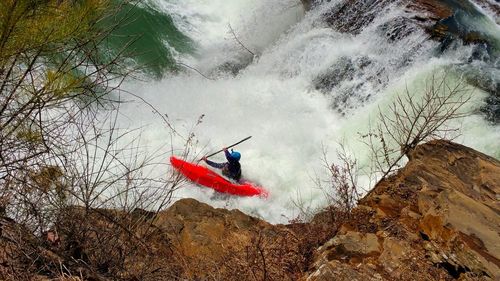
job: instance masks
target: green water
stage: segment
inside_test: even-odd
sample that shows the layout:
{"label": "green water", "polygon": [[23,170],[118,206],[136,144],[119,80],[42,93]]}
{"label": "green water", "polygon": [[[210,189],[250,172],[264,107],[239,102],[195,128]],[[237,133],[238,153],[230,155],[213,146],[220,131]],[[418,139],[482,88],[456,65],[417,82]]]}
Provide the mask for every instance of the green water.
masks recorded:
{"label": "green water", "polygon": [[186,36],[179,31],[174,24],[170,16],[162,13],[148,4],[140,4],[116,2],[117,6],[121,4],[121,7],[116,15],[105,20],[102,24],[110,25],[121,22],[120,27],[113,31],[106,42],[108,50],[115,52],[120,52],[126,45],[125,55],[133,64],[144,72],[159,79],[166,72],[176,70],[176,64],[173,52],[168,46],[169,46],[176,52],[183,54],[194,52],[194,44],[191,39]]}

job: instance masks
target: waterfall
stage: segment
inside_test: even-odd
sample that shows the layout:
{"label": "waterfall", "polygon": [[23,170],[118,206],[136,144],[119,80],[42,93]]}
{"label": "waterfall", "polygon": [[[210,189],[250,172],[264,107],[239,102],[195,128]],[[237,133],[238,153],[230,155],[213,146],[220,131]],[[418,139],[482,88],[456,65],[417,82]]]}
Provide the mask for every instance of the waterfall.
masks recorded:
{"label": "waterfall", "polygon": [[[187,184],[175,192],[175,198],[192,197],[216,207],[236,208],[274,223],[284,222],[298,215],[301,207],[313,209],[324,207],[325,197],[315,183],[316,179],[324,179],[326,175],[322,160],[324,156],[335,162],[335,150],[344,142],[363,168],[369,166],[369,151],[359,138],[359,133],[366,133],[378,110],[385,110],[393,98],[408,88],[417,97],[423,90],[426,78],[437,70],[450,69],[457,76],[467,72],[480,77],[487,73],[491,83],[499,82],[498,59],[488,61],[473,59],[478,46],[457,43],[443,51],[439,42],[430,39],[428,34],[411,21],[412,15],[394,3],[376,8],[375,16],[356,32],[349,33],[337,31],[328,24],[325,16],[344,2],[339,0],[325,1],[306,14],[300,1],[282,0],[269,1],[177,0],[151,0],[151,6],[170,17],[178,30],[192,41],[195,51],[179,52],[176,59],[190,67],[181,72],[167,73],[160,79],[150,79],[146,82],[130,81],[123,86],[129,91],[139,95],[168,117],[170,122],[181,135],[194,134],[197,142],[192,155],[197,157],[217,150],[246,136],[254,137],[236,148],[242,153],[243,176],[267,188],[271,195],[268,199],[231,197],[222,199],[214,196],[213,190]],[[182,150],[185,140],[170,132],[161,119],[145,105],[140,103],[129,103],[122,107],[121,127],[142,128],[141,140],[147,150],[167,152],[171,146],[176,151]],[[484,87],[474,87],[474,95],[467,108],[476,113],[457,123],[463,133],[455,140],[500,159],[500,126],[488,121],[479,111],[488,95]],[[360,175],[359,184],[367,189],[372,183],[366,175]],[[164,176],[169,171],[156,169],[157,176]],[[490,20],[492,29],[498,33],[498,25]],[[213,161],[224,161],[222,154]],[[202,123],[196,125],[201,115]]]}

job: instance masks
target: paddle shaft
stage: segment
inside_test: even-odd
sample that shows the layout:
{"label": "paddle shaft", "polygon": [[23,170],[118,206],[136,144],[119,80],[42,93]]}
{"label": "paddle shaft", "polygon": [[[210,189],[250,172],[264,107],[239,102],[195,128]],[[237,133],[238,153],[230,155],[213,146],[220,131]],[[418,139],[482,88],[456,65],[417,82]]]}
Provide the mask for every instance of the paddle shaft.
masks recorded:
{"label": "paddle shaft", "polygon": [[[228,149],[237,145],[251,138],[253,136],[250,136],[238,142],[227,147],[225,148]],[[225,150],[222,150],[224,149],[220,150],[216,152],[206,156],[207,158],[215,155]]]}

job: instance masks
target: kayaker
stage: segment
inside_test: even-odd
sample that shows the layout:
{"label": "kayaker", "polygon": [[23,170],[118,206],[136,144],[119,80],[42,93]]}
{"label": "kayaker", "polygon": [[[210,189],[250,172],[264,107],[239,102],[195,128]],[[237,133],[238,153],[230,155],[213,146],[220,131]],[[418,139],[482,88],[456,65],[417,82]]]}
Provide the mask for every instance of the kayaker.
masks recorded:
{"label": "kayaker", "polygon": [[222,163],[217,163],[209,160],[205,157],[202,158],[207,164],[211,166],[222,170],[222,174],[234,180],[239,181],[241,177],[241,167],[239,162],[241,155],[239,152],[231,150],[231,152],[228,151],[227,148],[223,148],[227,161],[228,162]]}

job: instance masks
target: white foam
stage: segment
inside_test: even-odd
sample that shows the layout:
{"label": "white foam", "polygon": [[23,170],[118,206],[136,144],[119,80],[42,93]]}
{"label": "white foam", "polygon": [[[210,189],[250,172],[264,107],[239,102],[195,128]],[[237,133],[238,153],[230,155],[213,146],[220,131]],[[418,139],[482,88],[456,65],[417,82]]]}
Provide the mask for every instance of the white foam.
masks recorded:
{"label": "white foam", "polygon": [[[397,66],[405,57],[404,47],[386,42],[374,32],[353,36],[335,33],[318,22],[322,11],[309,14],[297,25],[290,29],[294,12],[288,9],[288,14],[282,17],[271,17],[284,5],[295,1],[278,1],[271,4],[267,1],[221,1],[180,0],[165,2],[163,7],[170,12],[176,11],[179,16],[176,21],[182,31],[187,33],[202,46],[195,63],[209,69],[221,61],[227,39],[226,24],[229,18],[236,30],[243,31],[242,39],[253,43],[263,51],[261,57],[237,76],[224,76],[215,81],[205,79],[195,72],[166,77],[160,81],[124,85],[127,89],[142,96],[162,113],[168,114],[170,121],[179,132],[186,135],[193,130],[199,143],[193,152],[198,155],[209,153],[252,134],[253,138],[237,147],[242,153],[242,164],[244,176],[265,186],[271,194],[268,200],[232,197],[226,200],[213,199],[214,192],[188,184],[177,191],[176,198],[191,197],[218,207],[237,208],[247,213],[261,217],[271,222],[285,222],[299,214],[299,209],[293,201],[303,201],[306,207],[322,207],[326,200],[313,181],[316,176],[326,177],[322,168],[323,146],[329,147],[331,160],[339,141],[345,140],[364,166],[368,163],[367,150],[359,141],[357,132],[366,132],[370,118],[377,112],[378,107],[388,103],[397,90],[389,90],[375,83],[359,84],[360,81],[381,72],[388,80],[388,89],[400,89],[418,73],[428,71],[437,65],[452,63],[461,54],[452,54],[438,63],[429,59],[432,43],[423,43],[422,34],[414,33],[404,44],[422,44],[411,65]],[[369,102],[353,104],[357,109],[344,118],[330,108],[331,98],[338,94],[337,89],[326,95],[312,88],[312,79],[342,57],[366,55],[381,66],[351,81],[344,81],[342,86],[363,85],[358,90],[361,95],[373,95]],[[142,135],[143,143],[154,149],[158,147],[181,149],[184,141],[175,135],[171,140],[168,127],[146,106],[137,104],[124,105],[122,125],[134,127],[145,126]],[[474,117],[474,126],[464,131],[464,142],[484,151],[491,150],[499,129],[492,134],[482,119]],[[274,25],[260,42],[257,38],[270,24]],[[487,135],[481,142],[475,141],[478,131]],[[200,126],[194,126],[200,115],[205,115]],[[266,13],[258,14],[265,8],[271,9]],[[159,177],[167,170],[158,170]],[[224,161],[221,155],[213,159]],[[395,16],[389,12],[388,18]]]}

